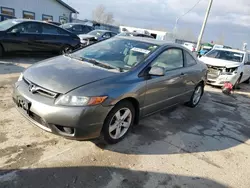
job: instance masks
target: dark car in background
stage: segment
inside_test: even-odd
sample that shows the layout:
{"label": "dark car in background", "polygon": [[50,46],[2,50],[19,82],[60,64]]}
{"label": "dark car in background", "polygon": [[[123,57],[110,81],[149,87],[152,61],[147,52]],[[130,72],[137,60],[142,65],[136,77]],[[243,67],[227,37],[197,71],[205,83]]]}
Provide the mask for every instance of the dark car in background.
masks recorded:
{"label": "dark car in background", "polygon": [[150,35],[141,33],[133,32],[123,32],[118,35],[120,36],[127,36],[142,37],[150,38],[154,39],[154,37]]}
{"label": "dark car in background", "polygon": [[78,35],[81,40],[81,44],[84,45],[92,44],[93,43],[104,40],[108,39],[117,35],[117,33],[107,30],[94,30],[86,34],[82,35]]}
{"label": "dark car in background", "polygon": [[64,53],[75,49],[80,46],[80,40],[78,36],[57,26],[39,21],[28,20],[22,19],[11,19],[0,22],[0,57],[3,53],[14,52],[49,52]]}
{"label": "dark car in background", "polygon": [[11,19],[15,19],[16,17],[4,14],[0,14],[0,22],[6,20]]}
{"label": "dark car in background", "polygon": [[32,66],[25,70],[20,76],[14,87],[13,99],[21,113],[34,124],[46,131],[72,139],[86,139],[95,138],[102,134],[108,143],[116,143],[124,138],[134,124],[138,123],[139,119],[159,111],[173,106],[179,104],[185,103],[191,107],[195,107],[199,102],[202,96],[206,79],[207,67],[204,63],[198,61],[190,51],[180,45],[165,42],[147,38],[133,37],[113,37],[113,38],[90,45],[71,54],[67,54],[43,61]]}
{"label": "dark car in background", "polygon": [[81,34],[85,34],[90,32],[90,31],[94,30],[94,27],[78,23],[67,23],[60,26],[60,27],[69,31],[77,35]]}

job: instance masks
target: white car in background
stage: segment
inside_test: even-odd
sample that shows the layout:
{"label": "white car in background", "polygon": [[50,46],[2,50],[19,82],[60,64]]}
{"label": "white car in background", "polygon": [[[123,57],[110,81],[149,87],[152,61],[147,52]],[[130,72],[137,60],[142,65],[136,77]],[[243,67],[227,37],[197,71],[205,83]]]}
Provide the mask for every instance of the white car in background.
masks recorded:
{"label": "white car in background", "polygon": [[218,86],[223,86],[225,82],[230,82],[235,86],[243,82],[248,82],[249,84],[250,78],[250,55],[248,52],[239,50],[220,48],[215,48],[217,49],[213,49],[205,55],[203,57],[199,58],[199,60],[204,62],[208,67],[208,72],[207,83],[211,85]]}
{"label": "white car in background", "polygon": [[182,46],[186,47],[188,49],[192,52],[196,51],[195,50],[195,46],[197,46],[193,43],[185,42]]}

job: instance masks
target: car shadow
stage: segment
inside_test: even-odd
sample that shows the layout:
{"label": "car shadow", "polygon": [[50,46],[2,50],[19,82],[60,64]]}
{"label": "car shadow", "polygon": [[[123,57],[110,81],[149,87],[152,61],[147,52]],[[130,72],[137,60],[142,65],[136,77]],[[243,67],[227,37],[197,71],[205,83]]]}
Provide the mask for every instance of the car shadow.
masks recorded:
{"label": "car shadow", "polygon": [[[217,151],[227,149],[242,144],[249,145],[245,142],[250,138],[250,118],[249,114],[250,108],[250,99],[248,95],[236,92],[230,96],[223,94],[221,90],[212,88],[208,86],[199,105],[195,108],[189,108],[182,105],[170,110],[163,111],[152,116],[142,120],[139,125],[133,127],[130,134],[120,143],[113,145],[108,145],[101,139],[93,141],[97,146],[103,149],[121,153],[149,155],[162,154],[191,153],[198,152]],[[247,91],[247,86],[243,88]]]}
{"label": "car shadow", "polygon": [[2,188],[17,188],[15,187],[22,188],[32,187],[39,188],[61,188],[65,187],[78,188],[85,188],[89,187],[98,188],[117,188],[115,187],[124,188],[138,188],[142,187],[149,188],[164,187],[179,188],[183,187],[202,188],[212,187],[215,188],[225,188],[226,186],[212,180],[200,177],[183,176],[179,175],[165,173],[161,173],[146,171],[137,171],[128,169],[111,167],[107,166],[83,166],[81,167],[64,167],[44,168],[30,169],[14,170],[10,171],[0,170],[0,183]]}

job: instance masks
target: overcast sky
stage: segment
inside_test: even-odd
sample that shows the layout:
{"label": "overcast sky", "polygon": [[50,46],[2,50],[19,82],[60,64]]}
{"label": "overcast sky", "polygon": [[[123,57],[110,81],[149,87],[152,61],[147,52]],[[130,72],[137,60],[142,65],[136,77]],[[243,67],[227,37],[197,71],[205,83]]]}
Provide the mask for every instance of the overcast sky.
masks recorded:
{"label": "overcast sky", "polygon": [[[98,5],[102,4],[106,7],[107,11],[112,12],[116,21],[125,25],[146,28],[165,28],[169,31],[172,31],[177,17],[188,11],[198,0],[93,0],[89,1],[77,0],[63,0],[81,13],[78,16],[79,19],[92,18],[92,12]],[[204,39],[209,42],[213,40],[214,41],[223,36],[226,45],[232,45],[235,47],[242,48],[243,42],[247,42],[250,49],[250,0],[214,0],[205,32]],[[189,13],[180,19],[177,29],[180,30],[189,30],[193,32],[195,36],[198,36],[209,0],[201,0],[199,4]]]}

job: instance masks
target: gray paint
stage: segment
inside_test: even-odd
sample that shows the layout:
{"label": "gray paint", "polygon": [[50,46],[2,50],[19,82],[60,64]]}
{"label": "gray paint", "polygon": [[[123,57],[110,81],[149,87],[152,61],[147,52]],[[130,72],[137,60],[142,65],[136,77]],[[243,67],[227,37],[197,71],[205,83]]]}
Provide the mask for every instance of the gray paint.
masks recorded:
{"label": "gray paint", "polygon": [[[31,94],[28,90],[28,85],[22,81],[17,83],[14,92],[14,100],[18,96],[23,96],[32,102],[31,110],[43,118],[49,123],[76,128],[75,134],[70,136],[79,139],[91,138],[99,136],[104,121],[108,113],[117,102],[127,98],[132,98],[138,102],[140,111],[140,118],[177,104],[185,102],[189,100],[197,84],[202,81],[206,82],[206,73],[207,69],[205,65],[197,60],[197,64],[190,67],[181,68],[166,72],[164,76],[149,76],[146,72],[152,61],[162,52],[170,47],[178,47],[190,54],[187,50],[179,45],[173,44],[168,44],[150,39],[134,38],[131,40],[145,41],[160,45],[158,49],[142,62],[135,67],[130,71],[122,73],[100,68],[91,64],[62,56],[57,57],[46,60],[27,69],[24,73],[25,78],[43,88],[60,93],[66,93],[66,95],[87,96],[109,96],[102,105],[87,107],[72,107],[56,106],[54,103],[55,99],[48,98],[37,94]],[[63,135],[62,134],[52,127],[52,133]]]}

